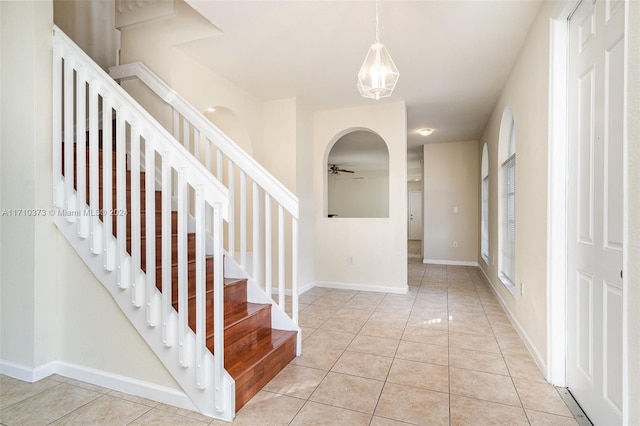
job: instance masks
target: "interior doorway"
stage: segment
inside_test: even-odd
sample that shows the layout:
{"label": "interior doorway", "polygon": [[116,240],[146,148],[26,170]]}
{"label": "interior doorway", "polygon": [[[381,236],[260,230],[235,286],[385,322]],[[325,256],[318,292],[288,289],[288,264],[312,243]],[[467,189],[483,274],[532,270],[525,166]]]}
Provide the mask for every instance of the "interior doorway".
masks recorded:
{"label": "interior doorway", "polygon": [[408,257],[411,259],[422,259],[422,241],[423,237],[422,214],[422,191],[413,190],[409,190],[408,195]]}

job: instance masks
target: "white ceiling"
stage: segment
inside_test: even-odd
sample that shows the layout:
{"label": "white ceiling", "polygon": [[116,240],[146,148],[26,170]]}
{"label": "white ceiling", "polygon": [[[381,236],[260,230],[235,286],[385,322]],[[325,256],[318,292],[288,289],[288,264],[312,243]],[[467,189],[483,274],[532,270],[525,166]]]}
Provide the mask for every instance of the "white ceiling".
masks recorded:
{"label": "white ceiling", "polygon": [[[380,2],[380,39],[387,47],[400,72],[400,78],[392,97],[378,101],[361,98],[356,87],[356,76],[369,47],[374,42],[375,24],[375,5],[373,1],[334,1],[326,0],[304,1],[208,1],[188,0],[189,4],[220,29],[223,34],[182,44],[178,48],[244,89],[265,101],[296,96],[315,110],[367,105],[376,102],[405,101],[407,106],[409,150],[426,143],[478,140],[541,3],[525,0],[459,1],[454,0],[432,1],[389,0]],[[420,137],[416,131],[427,127],[436,129],[432,136]]]}

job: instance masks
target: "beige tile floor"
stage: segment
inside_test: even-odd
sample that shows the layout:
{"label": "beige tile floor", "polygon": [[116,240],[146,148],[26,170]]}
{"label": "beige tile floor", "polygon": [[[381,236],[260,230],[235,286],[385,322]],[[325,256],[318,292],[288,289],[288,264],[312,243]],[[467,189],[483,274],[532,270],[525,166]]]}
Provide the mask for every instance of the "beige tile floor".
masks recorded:
{"label": "beige tile floor", "polygon": [[[409,260],[409,294],[402,295],[315,288],[300,297],[300,321],[303,331],[303,354],[288,366],[238,413],[234,423],[245,425],[281,424],[302,425],[397,425],[408,424],[431,425],[576,425],[575,421],[556,389],[547,384],[477,268],[423,265],[418,256]],[[224,424],[193,413],[55,375],[31,385],[0,375],[0,422],[4,425],[104,425],[191,425]]]}

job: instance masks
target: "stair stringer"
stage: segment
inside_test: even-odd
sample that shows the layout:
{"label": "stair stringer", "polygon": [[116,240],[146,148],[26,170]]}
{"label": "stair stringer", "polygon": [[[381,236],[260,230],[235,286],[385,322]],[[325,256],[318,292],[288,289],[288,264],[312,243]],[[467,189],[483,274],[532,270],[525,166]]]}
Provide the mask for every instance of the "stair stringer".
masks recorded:
{"label": "stair stringer", "polygon": [[300,356],[302,352],[302,340],[301,329],[293,320],[280,306],[273,298],[269,297],[265,290],[261,288],[241,266],[235,259],[230,256],[225,256],[224,265],[225,277],[232,278],[246,279],[247,283],[247,301],[252,303],[263,304],[271,304],[271,319],[273,328],[277,329],[297,332],[296,347],[296,356]]}
{"label": "stair stringer", "polygon": [[[162,343],[162,329],[159,325],[159,316],[155,319],[156,327],[147,323],[146,312],[144,308],[136,307],[131,304],[130,288],[122,289],[117,286],[115,271],[109,271],[104,268],[103,257],[92,253],[90,243],[90,238],[83,238],[78,235],[76,222],[70,222],[64,217],[58,215],[55,219],[55,224],[76,252],[95,276],[102,284],[112,297],[121,310],[179,385],[192,403],[192,407],[185,407],[211,417],[231,422],[235,416],[235,382],[225,369],[223,373],[220,408],[216,407],[216,391],[212,378],[214,374],[208,374],[209,382],[204,390],[196,386],[195,357],[195,351],[191,351],[192,355],[188,367],[180,366],[178,355],[177,333],[178,325],[178,316],[175,311],[168,317],[169,329],[173,331],[173,346],[167,346]],[[160,312],[161,302],[161,293],[154,287],[155,292],[151,300],[151,306],[152,312]],[[208,372],[214,372],[214,355],[207,351],[204,368]],[[195,348],[195,334],[188,329],[186,343]],[[99,223],[96,232],[102,233],[102,223]],[[111,245],[114,250],[116,246],[115,242],[116,238],[112,237],[114,241]]]}

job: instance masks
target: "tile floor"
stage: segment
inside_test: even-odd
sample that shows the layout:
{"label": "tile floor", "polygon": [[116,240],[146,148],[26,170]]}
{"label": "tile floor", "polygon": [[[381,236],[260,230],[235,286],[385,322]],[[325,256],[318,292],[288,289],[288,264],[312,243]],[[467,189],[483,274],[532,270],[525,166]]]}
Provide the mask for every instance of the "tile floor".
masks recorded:
{"label": "tile floor", "polygon": [[[431,425],[576,425],[575,420],[556,390],[546,382],[477,268],[423,265],[417,256],[409,259],[409,294],[402,295],[315,288],[300,296],[300,323],[303,329],[304,351],[238,413],[234,423],[245,425],[281,424],[302,425],[397,425],[408,424]],[[0,423],[4,425],[124,425],[131,424],[164,425],[210,425],[225,424],[194,413],[54,375],[31,385],[0,375]]]}

